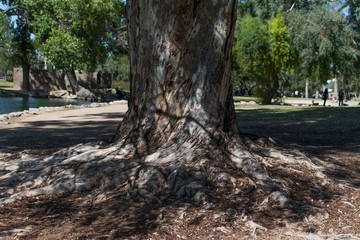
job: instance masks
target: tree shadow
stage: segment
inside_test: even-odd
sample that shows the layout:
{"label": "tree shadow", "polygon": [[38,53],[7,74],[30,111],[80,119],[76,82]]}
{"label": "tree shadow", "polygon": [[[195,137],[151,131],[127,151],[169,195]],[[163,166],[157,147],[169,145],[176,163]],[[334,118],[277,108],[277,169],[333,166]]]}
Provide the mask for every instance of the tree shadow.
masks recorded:
{"label": "tree shadow", "polygon": [[[136,189],[116,189],[108,192],[102,191],[104,199],[99,199],[99,193],[95,190],[67,195],[31,198],[16,203],[8,205],[4,208],[0,208],[0,216],[6,221],[10,215],[21,217],[22,221],[15,224],[8,224],[12,229],[0,227],[0,233],[5,230],[22,229],[29,225],[35,226],[33,231],[25,237],[40,238],[46,229],[55,229],[52,231],[67,231],[61,236],[66,236],[70,239],[145,239],[156,232],[161,239],[165,236],[175,237],[172,226],[181,226],[187,229],[181,230],[188,233],[199,227],[209,229],[220,227],[234,228],[238,224],[246,225],[245,217],[269,229],[273,229],[280,226],[284,222],[298,222],[309,216],[322,212],[316,201],[330,202],[335,194],[340,194],[330,189],[318,186],[305,177],[300,178],[296,176],[277,172],[285,179],[291,179],[295,186],[288,186],[295,191],[289,192],[289,203],[285,208],[271,207],[262,208],[260,203],[264,198],[264,194],[258,186],[248,186],[234,194],[226,188],[216,188],[210,184],[206,186],[208,200],[206,206],[201,202],[197,202],[189,198],[180,198],[175,195],[171,195],[161,203],[150,199],[144,200]],[[235,169],[230,169],[230,174],[239,178],[247,178],[242,173]],[[189,173],[183,173],[191,175],[194,169],[188,169]]]}
{"label": "tree shadow", "polygon": [[100,119],[98,114],[86,114],[82,119],[74,121],[71,115],[64,120],[44,120],[36,122],[25,122],[23,127],[8,128],[0,129],[0,133],[1,137],[0,142],[0,152],[19,152],[30,149],[33,150],[46,150],[64,148],[78,144],[96,141],[108,141],[113,136],[117,126],[124,116],[124,113],[104,113]]}
{"label": "tree shadow", "polygon": [[261,136],[271,137],[283,145],[299,145],[306,150],[320,155],[325,154],[331,154],[335,151],[344,151],[358,153],[360,146],[360,138],[356,137],[360,134],[360,121],[357,120],[360,113],[360,108],[356,107],[332,108],[312,107],[300,108],[296,111],[292,111],[277,109],[267,109],[237,110],[237,119],[240,131],[245,134],[251,134]]}
{"label": "tree shadow", "polygon": [[358,163],[358,157],[360,146],[360,128],[360,122],[357,117],[360,116],[360,108],[356,107],[333,108],[313,107],[299,109],[295,111],[284,111],[280,108],[270,109],[238,110],[237,115],[238,124],[242,134],[254,139],[261,138],[271,138],[280,146],[290,150],[299,149],[304,152],[324,160],[328,163],[324,172],[329,177],[338,181],[343,181],[352,186],[358,188],[360,185],[360,166]]}

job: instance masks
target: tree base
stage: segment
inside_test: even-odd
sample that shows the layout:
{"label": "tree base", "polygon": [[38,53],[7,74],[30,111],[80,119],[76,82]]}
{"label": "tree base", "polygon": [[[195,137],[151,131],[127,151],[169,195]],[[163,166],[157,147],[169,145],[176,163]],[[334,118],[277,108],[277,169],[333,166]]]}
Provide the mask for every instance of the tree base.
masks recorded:
{"label": "tree base", "polygon": [[1,175],[0,203],[4,205],[24,198],[56,194],[83,193],[96,191],[105,194],[115,191],[138,196],[146,201],[154,201],[158,203],[183,201],[196,202],[207,202],[218,194],[226,196],[241,195],[254,191],[262,195],[262,205],[271,202],[271,206],[288,207],[290,197],[296,189],[297,183],[290,179],[294,176],[306,176],[311,180],[308,187],[323,191],[330,180],[322,173],[322,162],[318,159],[309,157],[299,151],[292,151],[279,148],[266,139],[234,138],[227,138],[227,148],[209,145],[198,145],[188,142],[181,145],[170,144],[147,156],[136,158],[136,149],[131,144],[121,148],[119,144],[105,147],[97,143],[81,144],[55,153],[45,158],[41,157],[24,156],[21,160],[16,159],[4,162],[0,168]]}
{"label": "tree base", "polygon": [[[93,143],[77,145],[45,157],[23,154],[19,156],[6,156],[7,161],[3,160],[0,168],[1,178],[1,200],[0,213],[16,214],[20,206],[26,206],[29,210],[20,209],[46,222],[52,217],[74,224],[74,220],[88,223],[79,225],[80,232],[88,232],[87,224],[98,226],[92,221],[99,221],[97,216],[101,216],[101,221],[108,224],[117,219],[119,225],[108,228],[122,229],[117,232],[111,233],[110,238],[132,236],[147,236],[145,231],[151,231],[161,223],[184,221],[194,221],[198,218],[201,229],[205,224],[208,229],[214,225],[218,236],[231,235],[233,227],[244,229],[251,234],[266,234],[274,226],[283,225],[312,216],[318,219],[326,218],[328,214],[320,203],[330,201],[332,197],[351,186],[336,183],[323,173],[323,162],[316,158],[308,156],[298,150],[281,148],[268,139],[247,136],[241,139],[228,137],[227,146],[227,155],[222,148],[211,146],[183,144],[175,150],[175,144],[169,144],[150,155],[136,158],[136,148],[129,144],[122,148],[120,144],[109,146]],[[192,226],[187,225],[188,231],[198,231]],[[131,227],[120,222],[135,223]],[[99,235],[110,233],[100,229]],[[56,234],[47,239],[57,238]],[[307,235],[302,232],[302,240]],[[44,228],[54,228],[50,225]],[[133,230],[126,232],[129,227]],[[293,233],[297,236],[301,233]]]}

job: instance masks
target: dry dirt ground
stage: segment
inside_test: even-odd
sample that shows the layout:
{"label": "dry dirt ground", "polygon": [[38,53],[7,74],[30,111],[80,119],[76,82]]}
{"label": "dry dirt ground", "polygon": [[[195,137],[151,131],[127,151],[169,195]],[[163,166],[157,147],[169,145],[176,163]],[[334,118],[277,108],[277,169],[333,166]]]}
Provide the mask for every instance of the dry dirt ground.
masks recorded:
{"label": "dry dirt ground", "polygon": [[[109,195],[93,192],[92,193],[30,198],[0,207],[0,239],[271,239],[360,239],[360,164],[359,156],[360,142],[358,129],[340,139],[330,135],[318,138],[315,145],[313,130],[308,127],[301,137],[290,136],[302,132],[299,125],[294,129],[285,124],[277,124],[275,128],[261,119],[243,119],[239,123],[243,133],[258,143],[269,136],[288,152],[299,149],[328,162],[329,166],[324,173],[333,180],[333,184],[314,188],[310,178],[302,175],[283,176],[296,188],[290,195],[293,203],[291,208],[262,208],[262,199],[256,188],[244,189],[230,196],[220,191],[213,194],[213,199],[205,205],[182,201],[157,203],[140,201],[128,194],[113,192]],[[0,153],[5,154],[9,152],[23,154],[47,154],[56,148],[65,147],[84,142],[109,139],[127,108],[123,106],[110,106],[94,109],[72,110],[11,119],[8,124],[0,124]],[[357,138],[349,148],[343,141],[347,138],[354,138],[353,133]],[[280,169],[268,168],[270,175],[283,174]],[[261,137],[256,136],[255,133],[261,133]]]}

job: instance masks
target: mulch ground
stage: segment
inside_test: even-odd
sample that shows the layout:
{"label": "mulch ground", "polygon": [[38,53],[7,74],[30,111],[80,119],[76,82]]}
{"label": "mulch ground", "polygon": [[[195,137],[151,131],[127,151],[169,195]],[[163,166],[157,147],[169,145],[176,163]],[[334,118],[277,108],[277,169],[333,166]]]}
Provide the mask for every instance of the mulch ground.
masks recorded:
{"label": "mulch ground", "polygon": [[[360,185],[359,132],[353,132],[339,138],[328,133],[314,139],[313,129],[309,129],[305,125],[296,129],[283,125],[276,125],[276,128],[253,119],[239,123],[243,134],[256,138],[254,134],[261,133],[262,137],[270,137],[283,147],[289,149],[300,149],[332,164],[324,173],[338,184],[326,188],[311,189],[305,188],[311,180],[305,176],[292,176],[294,184],[298,183],[299,189],[291,196],[298,206],[287,209],[273,208],[271,211],[259,208],[259,201],[256,190],[249,189],[241,195],[232,198],[225,202],[223,192],[214,193],[212,202],[205,206],[184,202],[156,204],[139,201],[131,198],[131,193],[127,195],[114,193],[101,197],[100,193],[90,193],[66,196],[39,197],[13,203],[0,208],[0,239],[272,239],[360,239]],[[63,129],[60,135],[66,137],[68,145],[80,143],[79,134],[84,134],[85,129],[75,128],[67,132]],[[52,136],[57,134],[53,129],[51,136],[45,131],[40,131],[37,138],[44,142],[53,141]],[[115,128],[111,127],[106,128],[105,122],[101,127],[102,135],[108,137]],[[26,141],[21,149],[38,149],[35,142]],[[354,137],[358,138],[345,146],[343,139]],[[97,129],[92,129],[91,134],[98,135]],[[91,139],[93,136],[87,135],[85,139]],[[77,139],[73,143],[71,139]]]}

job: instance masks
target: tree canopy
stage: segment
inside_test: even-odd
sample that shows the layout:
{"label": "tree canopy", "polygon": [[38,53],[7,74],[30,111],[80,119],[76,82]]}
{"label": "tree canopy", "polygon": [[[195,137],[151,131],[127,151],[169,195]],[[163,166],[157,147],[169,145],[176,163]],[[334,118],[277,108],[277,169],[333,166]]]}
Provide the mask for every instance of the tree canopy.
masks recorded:
{"label": "tree canopy", "polygon": [[292,38],[292,48],[298,57],[296,70],[304,76],[319,80],[321,84],[333,76],[339,73],[344,73],[350,70],[348,63],[355,64],[359,54],[356,48],[351,44],[354,38],[355,34],[345,20],[341,14],[336,11],[323,7],[319,7],[307,13],[296,11],[289,14],[289,26]]}
{"label": "tree canopy", "polygon": [[115,0],[107,1],[90,0],[92,1],[82,0],[77,1],[65,0],[23,0],[25,5],[31,13],[31,21],[36,44],[40,50],[42,55],[46,57],[48,61],[58,68],[67,69],[94,70],[99,64],[104,62],[109,53],[116,47],[117,33],[122,23],[123,3]]}
{"label": "tree canopy", "polygon": [[8,8],[2,11],[9,16],[16,16],[15,23],[12,30],[13,34],[13,51],[21,52],[23,56],[36,49],[36,53],[38,53],[50,63],[60,69],[95,70],[100,64],[104,63],[107,57],[113,52],[117,53],[122,51],[121,49],[126,48],[126,42],[124,36],[124,3],[121,1],[113,0],[104,2],[96,0],[87,1],[87,0],[72,1],[68,0],[3,0],[2,3],[7,4]]}
{"label": "tree canopy", "polygon": [[[272,71],[281,75],[279,87],[287,85],[297,87],[300,82],[310,81],[316,90],[329,79],[338,78],[348,90],[360,91],[353,88],[351,82],[357,82],[359,75],[359,34],[357,20],[360,7],[360,1],[328,1],[324,0],[302,1],[270,1],[247,0],[239,2],[238,18],[240,23],[235,36],[236,40],[234,51],[235,69],[233,79],[245,79],[250,82],[257,82],[256,90],[262,92],[261,96],[272,94],[269,87],[265,88],[263,83],[265,77],[267,82],[272,82],[273,76]],[[276,29],[278,36],[271,37],[271,28]],[[265,41],[269,46],[264,49]],[[279,72],[279,65],[284,67]],[[266,25],[268,32],[259,29],[266,29]],[[269,65],[269,58],[273,63]],[[249,18],[254,18],[250,22]],[[282,20],[279,15],[283,16]]]}
{"label": "tree canopy", "polygon": [[286,69],[290,64],[291,58],[291,54],[289,42],[288,30],[285,22],[285,18],[279,13],[267,23],[265,23],[259,18],[247,16],[240,21],[236,37],[237,41],[234,48],[234,53],[236,56],[236,61],[240,69],[240,71],[250,79],[257,81],[257,94],[263,101],[263,103],[269,104],[273,95],[275,94],[278,88],[280,75],[282,71]]}
{"label": "tree canopy", "polygon": [[0,14],[0,75],[4,74],[5,75],[10,66],[9,56],[10,54],[10,39],[9,24],[9,20],[7,16]]}

